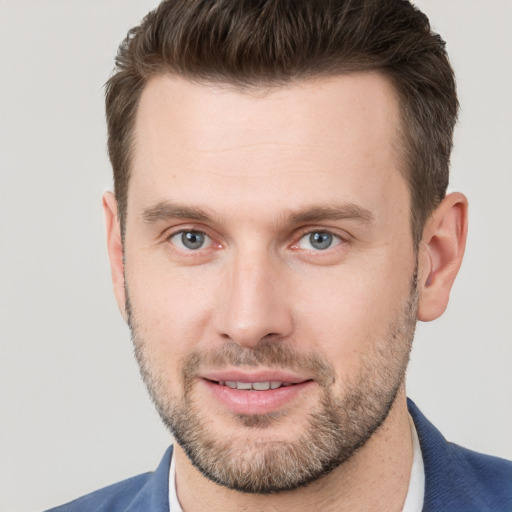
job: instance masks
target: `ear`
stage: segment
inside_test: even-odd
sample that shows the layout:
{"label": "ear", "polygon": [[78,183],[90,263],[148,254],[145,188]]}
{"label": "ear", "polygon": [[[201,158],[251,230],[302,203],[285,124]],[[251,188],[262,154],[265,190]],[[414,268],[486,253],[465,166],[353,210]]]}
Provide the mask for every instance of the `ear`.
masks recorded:
{"label": "ear", "polygon": [[424,228],[419,250],[419,290],[418,319],[424,321],[431,321],[442,315],[447,306],[451,289],[461,264],[465,248],[467,232],[468,210],[468,203],[466,197],[460,193],[454,193],[447,195],[428,220]]}
{"label": "ear", "polygon": [[125,320],[127,320],[124,275],[123,250],[120,225],[117,213],[117,202],[112,192],[106,192],[103,196],[103,208],[105,217],[107,233],[107,246],[111,269],[111,273],[114,292],[120,312]]}

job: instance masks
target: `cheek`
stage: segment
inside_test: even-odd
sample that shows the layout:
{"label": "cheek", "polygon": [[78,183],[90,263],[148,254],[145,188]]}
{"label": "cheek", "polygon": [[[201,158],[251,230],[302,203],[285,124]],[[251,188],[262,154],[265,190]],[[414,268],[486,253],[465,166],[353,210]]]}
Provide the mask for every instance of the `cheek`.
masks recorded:
{"label": "cheek", "polygon": [[180,361],[207,336],[207,327],[213,305],[212,290],[216,290],[216,283],[210,282],[204,272],[184,271],[159,266],[144,265],[136,268],[127,264],[127,285],[136,331],[144,340],[152,355],[167,364],[173,361]]}
{"label": "cheek", "polygon": [[398,272],[389,265],[382,265],[377,273],[368,268],[357,269],[351,268],[349,272],[341,271],[333,273],[324,279],[317,278],[311,283],[303,282],[298,289],[296,296],[303,299],[297,302],[296,316],[297,338],[305,350],[314,343],[314,349],[322,352],[334,365],[338,374],[353,375],[357,372],[365,358],[373,351],[378,340],[386,340],[389,336],[392,325],[400,315],[409,298],[410,290],[410,275],[408,269]]}

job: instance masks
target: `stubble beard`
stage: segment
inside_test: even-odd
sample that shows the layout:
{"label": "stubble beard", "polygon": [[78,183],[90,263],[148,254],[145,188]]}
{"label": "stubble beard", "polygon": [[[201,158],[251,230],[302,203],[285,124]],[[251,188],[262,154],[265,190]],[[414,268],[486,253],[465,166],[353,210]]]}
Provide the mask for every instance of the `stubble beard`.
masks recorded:
{"label": "stubble beard", "polygon": [[[342,391],[336,391],[336,374],[331,364],[320,353],[308,354],[298,353],[291,347],[278,341],[264,340],[254,349],[243,348],[232,342],[213,352],[193,352],[184,359],[181,366],[182,396],[176,396],[165,384],[164,376],[157,373],[151,361],[151,352],[147,342],[139,334],[135,316],[129,304],[127,308],[135,353],[143,379],[161,418],[192,463],[205,477],[218,484],[237,491],[247,493],[268,494],[297,489],[319,479],[350,459],[382,425],[392,408],[404,380],[415,330],[418,296],[416,271],[411,280],[411,293],[402,310],[390,325],[387,336],[375,341],[371,352],[364,355],[359,375],[351,382],[341,381]],[[236,431],[225,435],[212,428],[210,419],[203,413],[194,393],[195,389],[192,377],[198,369],[213,364],[218,368],[236,366],[314,371],[314,379],[321,387],[321,397],[316,408],[308,412],[302,433],[292,440],[273,439],[266,432],[283,419],[277,414],[234,416],[240,427]]]}

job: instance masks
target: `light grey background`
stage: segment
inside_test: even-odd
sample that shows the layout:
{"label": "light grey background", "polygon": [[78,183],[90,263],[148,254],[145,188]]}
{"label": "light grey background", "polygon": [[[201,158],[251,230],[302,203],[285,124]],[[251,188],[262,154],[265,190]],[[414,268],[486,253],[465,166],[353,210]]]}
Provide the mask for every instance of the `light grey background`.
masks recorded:
{"label": "light grey background", "polygon": [[[0,510],[7,512],[34,511],[62,503],[97,488],[144,471],[154,469],[170,440],[147,398],[132,353],[128,331],[118,313],[111,290],[101,210],[101,193],[112,185],[106,152],[102,85],[110,74],[117,45],[127,32],[157,2],[153,0],[0,0],[0,133],[1,141],[0,166],[0,402]],[[512,118],[512,4],[511,0],[424,0],[418,3],[430,17],[434,28],[444,36],[457,74],[462,108],[455,144],[451,189],[464,191],[470,199],[470,231],[467,254],[446,315],[435,323],[419,325],[409,376],[409,394],[449,439],[475,449],[512,458],[512,238],[511,234]]]}

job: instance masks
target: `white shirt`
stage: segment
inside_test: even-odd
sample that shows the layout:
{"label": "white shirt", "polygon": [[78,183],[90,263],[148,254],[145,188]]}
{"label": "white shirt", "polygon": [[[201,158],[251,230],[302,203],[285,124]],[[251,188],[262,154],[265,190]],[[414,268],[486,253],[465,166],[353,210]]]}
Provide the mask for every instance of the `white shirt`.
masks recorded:
{"label": "white shirt", "polygon": [[170,512],[183,512],[180,504],[177,497],[176,486],[176,472],[175,455],[173,450],[173,454],[171,460],[169,475],[169,508]]}
{"label": "white shirt", "polygon": [[[413,444],[413,460],[408,490],[402,511],[403,512],[421,512],[423,507],[424,498],[425,482],[424,464],[417,432],[411,416],[409,414],[409,420]],[[181,512],[179,508],[177,512]]]}
{"label": "white shirt", "polygon": [[[421,512],[423,506],[425,481],[424,466],[423,459],[420,446],[419,441],[414,423],[411,417],[409,416],[411,431],[413,442],[413,462],[407,495],[403,506],[402,512]],[[170,512],[183,512],[177,497],[176,486],[176,466],[174,454],[173,454],[170,467],[169,476],[169,506]]]}

